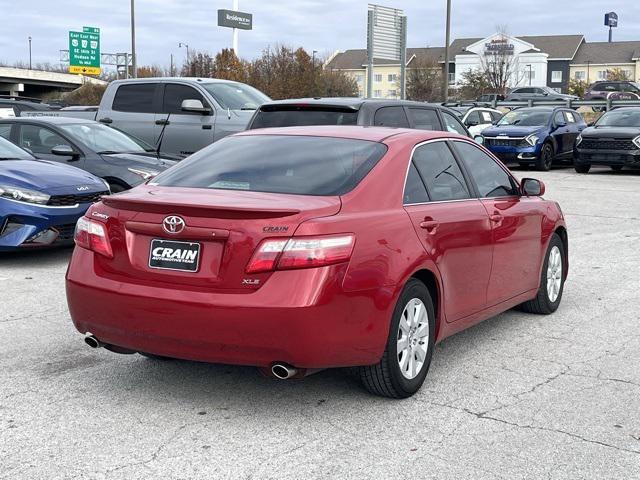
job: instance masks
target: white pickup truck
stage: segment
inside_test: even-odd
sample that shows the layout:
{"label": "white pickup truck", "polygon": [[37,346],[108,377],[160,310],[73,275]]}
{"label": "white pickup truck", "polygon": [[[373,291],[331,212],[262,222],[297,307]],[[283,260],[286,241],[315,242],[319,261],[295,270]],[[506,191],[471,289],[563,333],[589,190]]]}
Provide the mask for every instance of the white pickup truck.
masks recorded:
{"label": "white pickup truck", "polygon": [[76,108],[70,107],[46,114],[51,115],[92,119],[115,127],[139,138],[156,147],[162,152],[180,155],[188,155],[230,134],[244,130],[255,110],[270,99],[257,89],[242,83],[218,79],[177,77],[179,78],[154,78],[119,80],[110,83],[103,96],[99,107]]}

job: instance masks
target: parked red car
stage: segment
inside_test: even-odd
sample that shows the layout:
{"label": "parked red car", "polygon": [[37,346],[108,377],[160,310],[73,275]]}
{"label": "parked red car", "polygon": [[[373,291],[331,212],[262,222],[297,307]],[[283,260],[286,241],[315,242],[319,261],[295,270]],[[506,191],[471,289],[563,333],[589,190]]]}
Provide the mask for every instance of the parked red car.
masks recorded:
{"label": "parked red car", "polygon": [[73,323],[92,347],[104,346],[118,352],[257,366],[279,378],[299,377],[319,368],[357,366],[365,386],[373,393],[398,398],[413,395],[425,380],[435,342],[519,304],[529,312],[549,314],[558,309],[568,268],[566,225],[557,203],[543,199],[544,185],[535,179],[516,180],[486,149],[467,138],[442,132],[399,129],[331,126],[255,130],[228,137],[204,149],[155,178],[153,182],[103,200],[91,208],[76,228],[76,247],[67,272],[67,296]]}

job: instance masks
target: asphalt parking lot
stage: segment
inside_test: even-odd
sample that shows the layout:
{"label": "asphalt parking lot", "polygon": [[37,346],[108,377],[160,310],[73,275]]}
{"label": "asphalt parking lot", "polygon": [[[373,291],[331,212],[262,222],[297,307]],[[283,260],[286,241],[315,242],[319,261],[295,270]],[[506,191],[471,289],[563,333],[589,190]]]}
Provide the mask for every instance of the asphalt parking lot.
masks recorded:
{"label": "asphalt parking lot", "polygon": [[517,177],[532,176],[545,180],[548,198],[560,201],[567,218],[570,240],[570,274],[560,310],[549,318],[510,311],[446,340],[437,347],[429,376],[422,390],[409,400],[397,401],[370,396],[344,371],[324,371],[300,381],[280,382],[260,377],[254,369],[179,361],[160,361],[88,349],[70,322],[64,294],[64,274],[70,251],[30,252],[0,258],[0,479],[135,479],[139,478],[188,479],[410,478],[433,479],[640,479],[640,174],[594,169],[590,175],[579,175],[567,168],[545,173],[516,171]]}

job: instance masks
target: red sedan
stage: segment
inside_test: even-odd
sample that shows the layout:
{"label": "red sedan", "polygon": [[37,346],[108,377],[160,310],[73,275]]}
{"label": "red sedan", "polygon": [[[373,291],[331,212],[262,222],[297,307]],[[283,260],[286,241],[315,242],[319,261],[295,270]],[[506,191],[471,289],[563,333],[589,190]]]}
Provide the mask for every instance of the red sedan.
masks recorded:
{"label": "red sedan", "polygon": [[535,179],[516,180],[487,150],[464,137],[440,132],[364,127],[303,127],[251,131],[231,136],[204,149],[144,185],[96,203],[77,224],[75,250],[66,276],[67,296],[73,323],[92,347],[102,346],[117,352],[256,366],[278,378],[300,377],[320,368],[358,366],[364,385],[373,393],[398,398],[413,395],[425,380],[435,342],[517,305],[529,312],[549,314],[559,308],[568,267],[566,226],[558,203],[543,199],[544,185]]}

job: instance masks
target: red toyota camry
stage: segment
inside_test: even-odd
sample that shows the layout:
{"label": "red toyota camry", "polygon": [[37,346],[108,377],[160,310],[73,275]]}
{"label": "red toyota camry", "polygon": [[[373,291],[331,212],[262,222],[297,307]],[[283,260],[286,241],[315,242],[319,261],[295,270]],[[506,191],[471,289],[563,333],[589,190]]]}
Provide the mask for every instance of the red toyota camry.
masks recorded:
{"label": "red toyota camry", "polygon": [[413,395],[425,380],[435,342],[517,305],[529,312],[549,314],[558,309],[568,268],[566,226],[558,203],[543,199],[544,185],[535,179],[516,180],[487,150],[464,137],[441,132],[364,127],[303,127],[252,131],[234,135],[209,146],[144,185],[95,204],[77,224],[75,249],[66,277],[67,296],[73,322],[89,345],[124,353],[256,366],[278,378],[301,377],[319,368],[357,366],[364,385],[373,393],[398,398]]}

